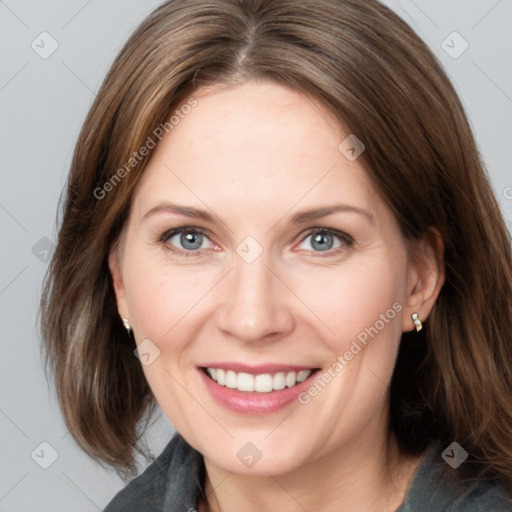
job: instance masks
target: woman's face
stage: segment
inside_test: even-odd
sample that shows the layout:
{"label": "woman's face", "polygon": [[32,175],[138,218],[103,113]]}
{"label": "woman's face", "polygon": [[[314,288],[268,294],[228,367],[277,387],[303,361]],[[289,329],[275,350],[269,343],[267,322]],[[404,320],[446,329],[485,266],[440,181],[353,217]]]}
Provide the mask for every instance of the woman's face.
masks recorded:
{"label": "woman's face", "polygon": [[[139,348],[144,372],[156,399],[176,429],[209,460],[230,472],[253,474],[288,472],[335,450],[357,446],[386,429],[389,386],[402,330],[412,330],[411,303],[418,277],[395,218],[374,189],[356,154],[361,148],[350,139],[338,148],[348,136],[324,107],[294,91],[272,83],[251,81],[235,87],[201,89],[194,96],[198,104],[181,118],[156,149],[134,195],[131,212],[118,250],[110,258],[120,315],[129,319]],[[212,381],[203,368],[216,368],[215,377],[225,385]],[[423,318],[429,311],[418,311]]]}

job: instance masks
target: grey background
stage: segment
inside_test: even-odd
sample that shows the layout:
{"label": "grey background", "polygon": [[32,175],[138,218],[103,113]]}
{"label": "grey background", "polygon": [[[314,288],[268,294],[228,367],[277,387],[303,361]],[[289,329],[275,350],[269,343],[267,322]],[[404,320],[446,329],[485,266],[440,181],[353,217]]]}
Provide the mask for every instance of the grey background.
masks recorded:
{"label": "grey background", "polygon": [[[0,0],[0,133],[1,155],[0,216],[1,241],[0,264],[0,310],[2,341],[0,401],[0,511],[67,511],[84,512],[101,510],[124,484],[115,474],[100,467],[79,450],[64,426],[53,390],[48,388],[41,366],[36,318],[42,279],[56,234],[55,221],[57,203],[64,183],[79,130],[103,77],[121,45],[146,14],[162,2],[155,0],[54,0],[42,2],[34,0]],[[461,96],[489,171],[494,188],[510,227],[512,216],[511,130],[512,104],[512,31],[512,5],[510,0],[390,0],[385,2],[407,20],[439,57]],[[167,419],[161,416],[146,434],[154,454],[161,452],[174,430]],[[470,45],[457,59],[450,56],[460,52],[465,42],[457,36],[450,36],[456,30]],[[59,46],[47,59],[39,55],[52,49],[53,39]]]}

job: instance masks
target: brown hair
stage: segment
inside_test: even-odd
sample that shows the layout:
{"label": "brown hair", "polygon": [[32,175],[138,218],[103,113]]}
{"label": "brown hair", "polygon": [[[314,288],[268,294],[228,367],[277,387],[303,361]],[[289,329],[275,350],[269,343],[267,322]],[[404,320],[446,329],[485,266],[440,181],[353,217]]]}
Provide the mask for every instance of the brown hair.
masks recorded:
{"label": "brown hair", "polygon": [[512,261],[509,235],[486,175],[465,113],[456,93],[433,54],[405,22],[378,1],[344,0],[175,0],[158,7],[132,35],[113,64],[90,111],[77,142],[68,182],[58,243],[48,272],[42,299],[42,328],[47,365],[53,372],[58,396],[69,430],[81,447],[97,461],[113,467],[123,476],[135,473],[134,456],[147,420],[151,417],[155,402],[134,352],[135,342],[127,334],[118,315],[107,258],[127,219],[132,193],[150,157],[138,159],[107,194],[96,192],[142,147],[173,110],[204,84],[220,83],[231,85],[253,78],[272,80],[318,99],[367,146],[361,159],[376,187],[397,218],[406,240],[420,240],[431,225],[439,230],[444,242],[445,283],[421,334],[404,333],[391,387],[390,421],[403,453],[420,454],[434,439],[446,444],[456,440],[471,454],[480,477],[492,478],[512,486]]}

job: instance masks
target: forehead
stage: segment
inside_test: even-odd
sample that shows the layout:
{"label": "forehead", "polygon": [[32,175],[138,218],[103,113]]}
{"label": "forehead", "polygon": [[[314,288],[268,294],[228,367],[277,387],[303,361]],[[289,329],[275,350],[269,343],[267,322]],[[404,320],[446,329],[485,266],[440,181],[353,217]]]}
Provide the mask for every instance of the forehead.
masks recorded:
{"label": "forehead", "polygon": [[140,210],[150,208],[155,201],[180,199],[201,207],[210,205],[225,209],[237,206],[245,210],[288,210],[298,202],[303,206],[345,201],[371,209],[375,208],[375,192],[366,172],[358,160],[350,161],[339,149],[340,143],[349,135],[331,113],[317,101],[289,88],[269,82],[252,81],[234,87],[216,86],[200,89],[193,95],[198,104],[187,112],[158,145],[137,188],[135,203]]}

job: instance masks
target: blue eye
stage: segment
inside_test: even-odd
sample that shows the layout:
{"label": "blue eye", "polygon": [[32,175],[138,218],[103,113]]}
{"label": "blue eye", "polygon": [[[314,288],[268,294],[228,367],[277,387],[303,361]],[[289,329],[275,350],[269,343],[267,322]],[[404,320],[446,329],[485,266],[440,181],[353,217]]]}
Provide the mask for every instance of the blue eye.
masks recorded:
{"label": "blue eye", "polygon": [[328,229],[320,229],[316,229],[311,231],[306,235],[301,244],[304,244],[307,240],[309,247],[305,247],[306,250],[311,250],[314,252],[325,252],[329,255],[337,254],[344,251],[352,245],[353,241],[351,237],[343,233]]}
{"label": "blue eye", "polygon": [[[160,241],[170,244],[175,251],[180,252],[201,252],[201,250],[213,247],[213,245],[206,235],[202,231],[195,228],[178,228],[169,231],[163,234]],[[205,241],[210,243],[210,247],[202,247]]]}

